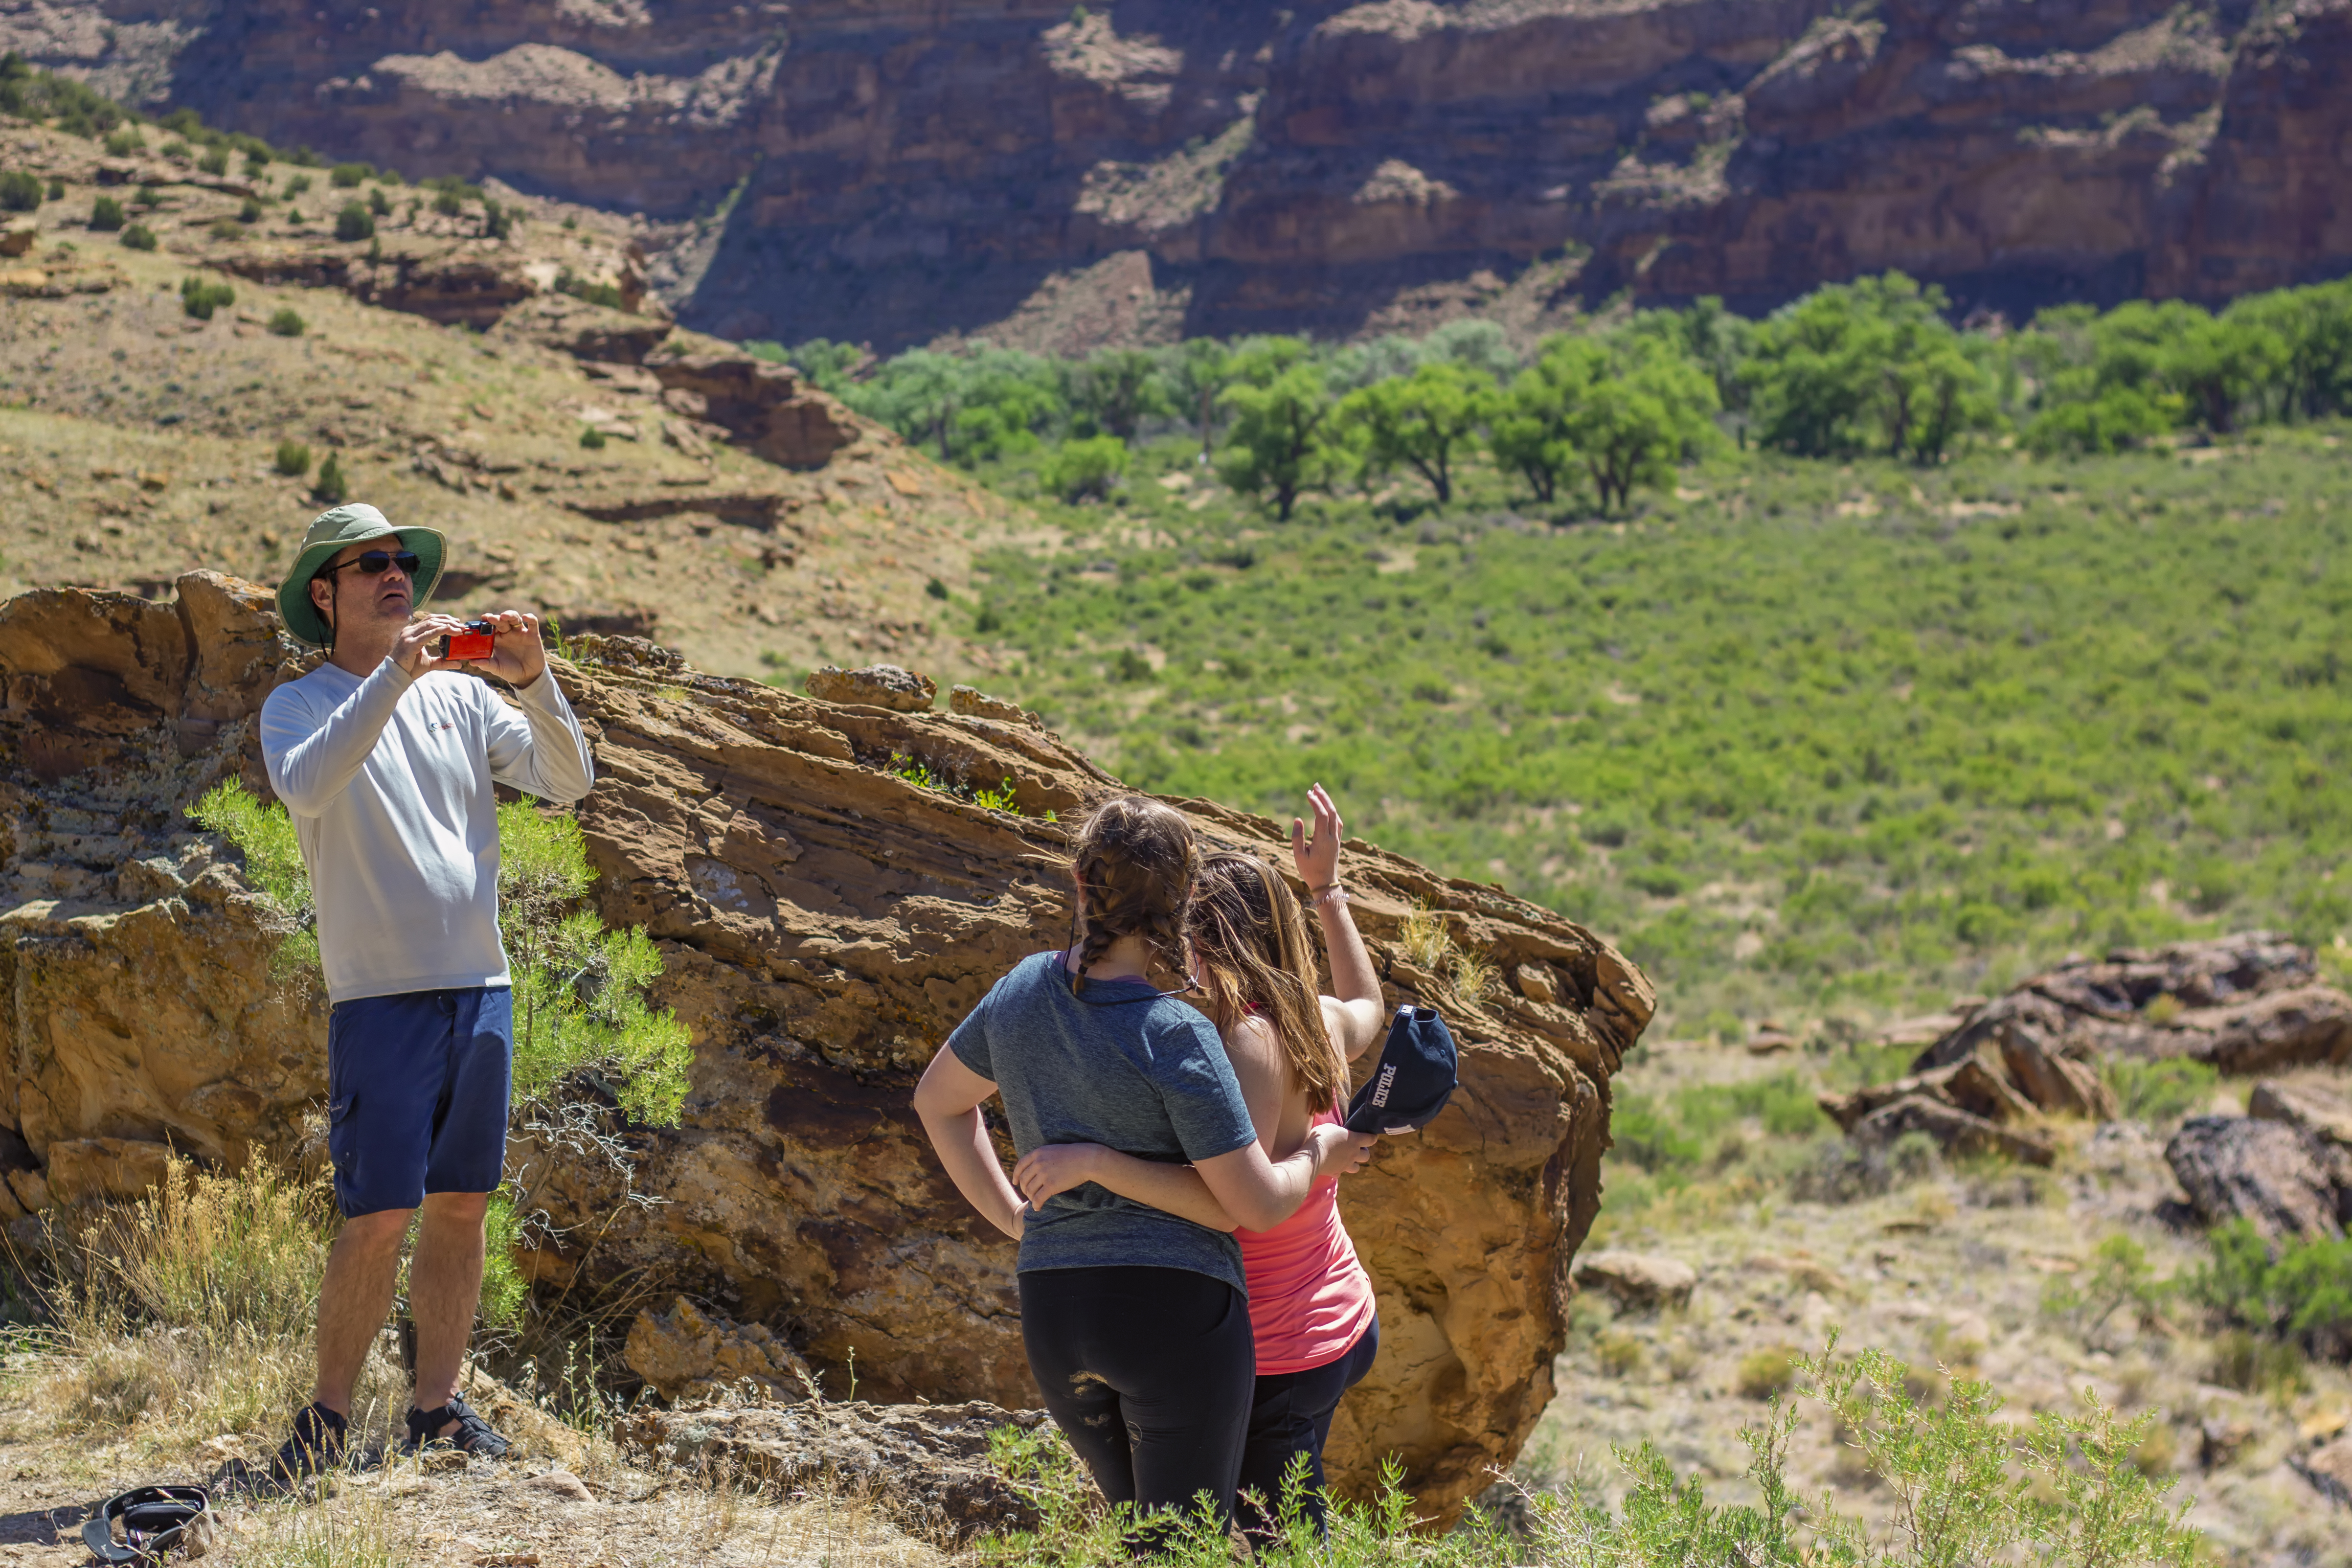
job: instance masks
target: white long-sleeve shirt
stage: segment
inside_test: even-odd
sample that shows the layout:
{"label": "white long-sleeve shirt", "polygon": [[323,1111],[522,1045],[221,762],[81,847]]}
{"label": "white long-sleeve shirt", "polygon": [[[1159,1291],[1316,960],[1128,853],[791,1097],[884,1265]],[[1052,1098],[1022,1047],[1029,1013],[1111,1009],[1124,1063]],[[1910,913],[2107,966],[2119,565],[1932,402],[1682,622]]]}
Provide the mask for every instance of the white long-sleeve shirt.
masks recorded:
{"label": "white long-sleeve shirt", "polygon": [[493,781],[558,805],[578,800],[593,783],[587,740],[551,673],[519,690],[520,713],[479,679],[444,670],[412,678],[388,658],[363,680],[331,663],[273,691],[262,709],[260,738],[270,784],[291,815],[312,884],[322,963],[331,1000],[509,984],[498,919],[499,847]]}

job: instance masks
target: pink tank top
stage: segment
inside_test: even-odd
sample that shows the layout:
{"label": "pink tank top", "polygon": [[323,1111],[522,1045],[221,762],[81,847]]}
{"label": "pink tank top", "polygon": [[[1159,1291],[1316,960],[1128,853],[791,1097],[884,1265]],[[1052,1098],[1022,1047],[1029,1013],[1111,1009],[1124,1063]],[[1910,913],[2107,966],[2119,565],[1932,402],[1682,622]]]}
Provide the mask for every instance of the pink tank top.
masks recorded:
{"label": "pink tank top", "polygon": [[[1317,1184],[1305,1202],[1290,1217],[1268,1231],[1235,1230],[1245,1269],[1258,1374],[1299,1373],[1329,1363],[1348,1352],[1372,1321],[1376,1309],[1371,1285],[1336,1210],[1339,1178],[1332,1175]],[[1311,1119],[1310,1127],[1338,1122],[1341,1118],[1328,1110]]]}

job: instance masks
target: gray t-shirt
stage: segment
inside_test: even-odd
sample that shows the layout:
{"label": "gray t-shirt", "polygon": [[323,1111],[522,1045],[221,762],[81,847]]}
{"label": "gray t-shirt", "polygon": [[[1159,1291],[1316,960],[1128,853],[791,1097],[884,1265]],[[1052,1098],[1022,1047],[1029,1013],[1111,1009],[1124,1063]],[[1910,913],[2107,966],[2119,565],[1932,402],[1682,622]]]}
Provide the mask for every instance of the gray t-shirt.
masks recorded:
{"label": "gray t-shirt", "polygon": [[[1148,1160],[1194,1163],[1243,1148],[1256,1137],[1245,1102],[1215,1029],[1200,1013],[1139,982],[1089,980],[1076,997],[1057,952],[1026,958],[998,982],[950,1035],[948,1043],[963,1065],[998,1085],[1019,1153],[1045,1144],[1091,1142]],[[1123,1197],[1090,1183],[1060,1194],[1024,1215],[1019,1271],[1114,1266],[1175,1267],[1212,1275],[1247,1293],[1240,1251],[1234,1237]]]}

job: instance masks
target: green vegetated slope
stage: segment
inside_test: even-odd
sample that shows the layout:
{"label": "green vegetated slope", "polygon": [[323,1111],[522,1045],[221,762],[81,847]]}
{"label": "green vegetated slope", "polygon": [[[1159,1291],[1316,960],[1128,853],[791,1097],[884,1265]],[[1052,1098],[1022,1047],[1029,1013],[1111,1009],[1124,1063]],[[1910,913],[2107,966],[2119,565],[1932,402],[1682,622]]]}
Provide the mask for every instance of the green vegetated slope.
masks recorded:
{"label": "green vegetated slope", "polygon": [[2239,925],[2273,924],[2324,944],[2352,921],[2344,770],[2352,642],[2352,450],[2327,426],[2296,426],[2210,448],[2042,459],[1985,448],[1938,467],[1727,455],[1689,468],[1629,521],[1555,525],[1524,517],[1525,489],[1476,462],[1443,513],[1407,495],[1307,496],[1285,525],[1207,480],[1180,437],[1139,452],[1119,506],[1064,509],[1069,550],[992,555],[974,608],[978,630],[1019,652],[1018,674],[984,675],[1107,752],[1129,782],[1289,815],[1309,779],[1332,786],[1358,832],[1475,879],[1498,880],[1612,933],[1664,982],[1679,1026],[1721,1028],[1780,1005],[1937,1002],[2067,952]]}

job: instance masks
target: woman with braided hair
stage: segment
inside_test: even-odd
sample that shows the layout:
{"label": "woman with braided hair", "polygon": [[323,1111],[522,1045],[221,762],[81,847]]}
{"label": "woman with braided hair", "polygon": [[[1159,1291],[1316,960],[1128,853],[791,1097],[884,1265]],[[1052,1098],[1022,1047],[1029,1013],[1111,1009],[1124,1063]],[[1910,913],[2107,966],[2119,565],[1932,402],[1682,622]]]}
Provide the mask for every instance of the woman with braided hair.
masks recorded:
{"label": "woman with braided hair", "polygon": [[[1363,1162],[1372,1140],[1322,1126],[1279,1159],[1269,1158],[1217,1033],[1201,1014],[1150,983],[1151,971],[1184,973],[1184,929],[1198,856],[1190,821],[1169,805],[1133,795],[1107,801],[1087,818],[1074,846],[1074,941],[1066,951],[1032,955],[1005,974],[957,1027],[926,1070],[914,1104],[952,1181],[983,1216],[1021,1243],[1017,1268],[1024,1345],[1045,1406],[1111,1501],[1133,1503],[1145,1514],[1191,1506],[1201,1493],[1230,1516],[1255,1394],[1255,1365],[1242,1253],[1230,1232],[1236,1222],[1267,1229],[1289,1218],[1322,1183]],[[1220,1227],[1078,1181],[1024,1204],[997,1157],[979,1108],[998,1094],[1019,1155],[1060,1144],[1101,1146],[1156,1168],[1186,1169],[1228,1217]]]}
{"label": "woman with braided hair", "polygon": [[[1225,851],[1206,857],[1195,877],[1185,927],[1193,972],[1239,1082],[1265,1155],[1280,1160],[1339,1129],[1351,1062],[1381,1036],[1385,1015],[1376,971],[1354,926],[1338,875],[1342,820],[1319,784],[1309,794],[1314,832],[1294,820],[1291,855],[1318,916],[1338,995],[1318,994],[1315,962],[1299,901],[1276,870],[1254,856]],[[1337,1175],[1320,1179],[1307,1203],[1270,1227],[1228,1206],[1194,1171],[1141,1161],[1101,1144],[1058,1142],[1024,1153],[1013,1181],[1033,1205],[1084,1182],[1205,1226],[1236,1231],[1246,1275],[1257,1373],[1241,1473],[1241,1522],[1260,1541],[1276,1536],[1285,1481],[1303,1457],[1305,1486],[1296,1498],[1302,1517],[1319,1532],[1325,1523],[1321,1452],[1340,1397],[1371,1368],[1379,1340],[1372,1288],[1336,1211]]]}

